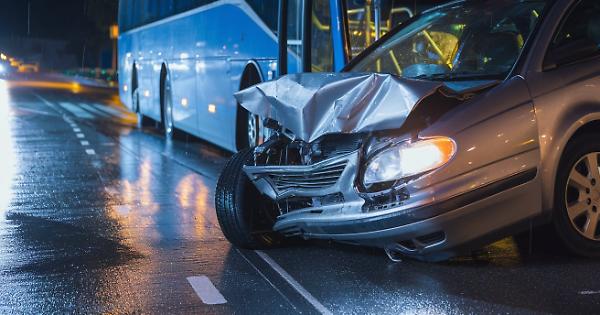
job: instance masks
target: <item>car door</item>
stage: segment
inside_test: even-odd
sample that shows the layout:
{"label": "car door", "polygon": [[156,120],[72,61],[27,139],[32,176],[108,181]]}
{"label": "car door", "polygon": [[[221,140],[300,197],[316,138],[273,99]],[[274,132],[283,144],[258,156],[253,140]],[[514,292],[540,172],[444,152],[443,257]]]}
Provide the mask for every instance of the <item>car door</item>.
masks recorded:
{"label": "car door", "polygon": [[[552,15],[548,18],[559,17],[560,24],[542,31],[551,31],[552,35],[543,47],[537,47],[538,52],[534,53],[540,62],[538,71],[534,69],[525,74],[533,98],[539,131],[542,160],[543,164],[541,168],[544,178],[545,191],[553,191],[554,180],[558,161],[566,144],[577,129],[589,121],[600,119],[600,49],[600,3],[596,0],[580,0],[565,4],[560,10],[560,15]],[[545,196],[546,207],[550,207],[552,203],[552,196]]]}

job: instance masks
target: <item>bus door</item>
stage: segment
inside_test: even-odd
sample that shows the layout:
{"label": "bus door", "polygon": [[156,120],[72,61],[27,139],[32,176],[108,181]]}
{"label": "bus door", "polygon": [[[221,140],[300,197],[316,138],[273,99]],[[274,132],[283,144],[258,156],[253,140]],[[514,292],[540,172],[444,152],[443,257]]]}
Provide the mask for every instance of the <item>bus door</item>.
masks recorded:
{"label": "bus door", "polygon": [[302,72],[324,72],[339,71],[353,58],[378,39],[397,25],[409,19],[418,12],[448,1],[448,0],[296,0],[280,0],[279,27],[279,74]]}
{"label": "bus door", "polygon": [[327,0],[280,0],[279,27],[279,54],[278,71],[279,75],[300,72],[330,72],[335,71],[334,62],[333,34],[331,28],[332,14],[331,1]]}

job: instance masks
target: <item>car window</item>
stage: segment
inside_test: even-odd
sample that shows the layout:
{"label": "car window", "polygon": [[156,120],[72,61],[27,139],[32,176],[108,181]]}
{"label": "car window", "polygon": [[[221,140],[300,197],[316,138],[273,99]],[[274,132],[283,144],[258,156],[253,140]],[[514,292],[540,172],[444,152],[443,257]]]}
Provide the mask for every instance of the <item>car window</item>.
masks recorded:
{"label": "car window", "polygon": [[510,72],[518,58],[527,40],[531,35],[547,2],[541,1],[496,0],[498,1],[466,2],[458,3],[425,13],[380,43],[375,49],[358,61],[350,71],[359,72],[381,72],[406,77],[437,80],[472,79],[480,77],[503,79]]}
{"label": "car window", "polygon": [[590,40],[594,42],[600,47],[600,1],[596,0],[582,0],[575,6],[563,23],[556,35],[553,41],[552,48],[560,47],[579,40]]}

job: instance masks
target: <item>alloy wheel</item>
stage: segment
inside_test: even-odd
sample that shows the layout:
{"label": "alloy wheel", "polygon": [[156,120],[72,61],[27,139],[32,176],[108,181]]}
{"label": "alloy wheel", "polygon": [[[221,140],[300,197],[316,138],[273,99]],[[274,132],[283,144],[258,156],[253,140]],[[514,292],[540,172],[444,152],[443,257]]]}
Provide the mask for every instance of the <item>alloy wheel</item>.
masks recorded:
{"label": "alloy wheel", "polygon": [[579,234],[587,239],[595,241],[600,241],[599,225],[598,222],[600,218],[600,170],[598,160],[600,156],[600,152],[593,152],[585,155],[576,162],[570,171],[565,191],[565,203],[567,214],[572,226]]}
{"label": "alloy wheel", "polygon": [[248,144],[250,148],[259,144],[259,129],[260,129],[258,116],[250,113],[248,114],[247,129]]}
{"label": "alloy wheel", "polygon": [[247,130],[247,134],[249,147],[257,146],[262,144],[269,139],[272,134],[271,129],[264,127],[262,119],[260,116],[249,113],[248,115]]}
{"label": "alloy wheel", "polygon": [[168,84],[165,88],[164,95],[165,99],[164,100],[164,127],[165,137],[168,139],[172,138],[174,130],[173,119],[173,115],[171,92],[170,87]]}

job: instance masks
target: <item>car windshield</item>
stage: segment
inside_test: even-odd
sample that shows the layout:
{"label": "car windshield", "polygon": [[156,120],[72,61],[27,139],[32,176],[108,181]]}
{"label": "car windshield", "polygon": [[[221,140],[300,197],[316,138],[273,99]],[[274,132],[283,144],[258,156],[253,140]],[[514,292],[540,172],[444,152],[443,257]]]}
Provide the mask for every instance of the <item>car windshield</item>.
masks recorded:
{"label": "car windshield", "polygon": [[548,1],[493,0],[495,1],[461,2],[426,12],[376,44],[376,48],[360,58],[356,64],[349,69],[353,72],[374,72],[387,73],[409,78],[450,81],[454,80],[503,79],[508,75],[516,62],[527,40],[531,35]]}

